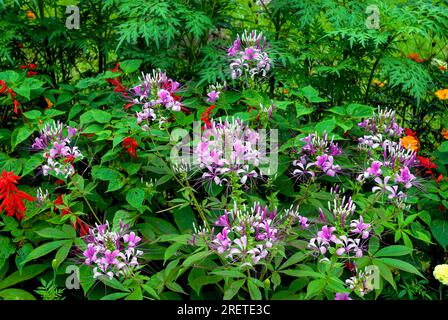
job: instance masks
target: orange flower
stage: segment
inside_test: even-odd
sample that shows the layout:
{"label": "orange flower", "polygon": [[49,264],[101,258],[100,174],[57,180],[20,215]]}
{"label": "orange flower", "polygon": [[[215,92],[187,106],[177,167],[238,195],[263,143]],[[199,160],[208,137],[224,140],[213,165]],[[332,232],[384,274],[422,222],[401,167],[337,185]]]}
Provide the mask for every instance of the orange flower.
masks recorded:
{"label": "orange flower", "polygon": [[49,98],[45,97],[44,98],[47,104],[47,107],[44,109],[49,109],[53,107],[54,104],[52,102]]}
{"label": "orange flower", "polygon": [[416,137],[408,135],[400,139],[400,142],[403,147],[407,149],[409,149],[415,152],[418,151],[419,147],[419,141]]}
{"label": "orange flower", "polygon": [[441,134],[444,139],[448,139],[448,129],[444,128],[444,130],[443,128]]}
{"label": "orange flower", "polygon": [[438,98],[440,100],[447,100],[448,98],[448,89],[440,89],[435,92],[435,94]]}
{"label": "orange flower", "polygon": [[383,88],[385,86],[385,82],[382,82],[376,79],[374,79],[373,82],[373,84],[381,88]]}
{"label": "orange flower", "polygon": [[418,63],[421,63],[426,61],[426,59],[422,59],[418,53],[413,52],[409,54],[408,55],[407,57],[412,60]]}
{"label": "orange flower", "polygon": [[439,68],[438,69],[442,71],[447,71],[448,70],[447,67],[446,67],[442,65],[437,67]]}
{"label": "orange flower", "polygon": [[26,15],[29,19],[33,20],[36,19],[36,16],[34,12],[30,10],[28,10],[26,11]]}

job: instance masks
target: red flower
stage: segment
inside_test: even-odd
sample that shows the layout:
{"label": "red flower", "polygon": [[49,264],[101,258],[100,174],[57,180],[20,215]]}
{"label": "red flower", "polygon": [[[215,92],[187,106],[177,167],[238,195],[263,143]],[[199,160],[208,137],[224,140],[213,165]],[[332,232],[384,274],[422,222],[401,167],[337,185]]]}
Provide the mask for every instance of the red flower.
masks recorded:
{"label": "red flower", "polygon": [[[126,87],[124,87],[120,81],[119,76],[115,78],[116,79],[110,78],[106,79],[106,81],[115,87],[114,90],[114,92],[121,93],[125,96],[127,95],[127,91]],[[119,68],[119,63],[117,63],[115,67],[110,71],[115,72],[121,72],[121,70]]]}
{"label": "red flower", "polygon": [[435,178],[436,183],[439,184],[443,179],[444,178],[442,174],[440,174],[438,178]]}
{"label": "red flower", "polygon": [[210,117],[212,112],[215,107],[214,105],[209,106],[211,107],[206,108],[204,112],[201,115],[200,120],[204,122],[206,127],[209,128],[211,127]]}
{"label": "red flower", "polygon": [[74,158],[75,160],[74,156],[70,155],[69,155],[62,161],[65,163],[69,163],[73,164],[74,162]]}
{"label": "red flower", "polygon": [[426,157],[418,156],[418,160],[423,167],[427,170],[426,173],[428,174],[432,174],[432,170],[438,168],[438,166],[434,164],[434,163],[430,161],[430,159]]}
{"label": "red flower", "polygon": [[116,65],[111,71],[114,72],[121,72],[120,68],[119,70],[120,64],[118,61]]}
{"label": "red flower", "polygon": [[128,137],[126,137],[122,142],[123,146],[129,154],[130,156],[136,158],[134,159],[138,159],[137,156],[136,151],[138,146],[137,142],[134,138]]}
{"label": "red flower", "polygon": [[23,65],[18,68],[21,69],[26,69],[27,71],[27,77],[29,77],[37,75],[38,73],[34,71],[31,71],[37,69],[37,65],[33,63],[28,64],[30,65]]}
{"label": "red flower", "polygon": [[14,113],[18,114],[18,109],[19,103],[15,98],[16,94],[12,89],[7,86],[5,81],[4,80],[0,80],[0,86],[1,86],[0,90],[0,94],[2,94],[6,91],[10,96],[13,101],[14,111]]}
{"label": "red flower", "polygon": [[15,110],[13,110],[16,115],[18,112],[18,108],[19,104],[17,100],[15,99],[13,99],[14,109]]}
{"label": "red flower", "polygon": [[0,90],[0,94],[3,94],[8,88],[5,81],[4,80],[0,80],[0,86],[1,86]]}
{"label": "red flower", "polygon": [[344,263],[344,267],[350,271],[356,271],[356,264],[353,262],[347,261]]}
{"label": "red flower", "polygon": [[[76,231],[78,231],[80,236],[82,237],[89,233],[89,226],[78,217],[76,217],[76,221],[73,225]],[[58,195],[56,199],[53,203],[54,205],[58,206],[62,206],[64,205],[62,197],[64,195]],[[72,212],[70,207],[64,207],[61,209],[57,208],[61,211],[61,217],[62,217],[67,214],[71,214]]]}
{"label": "red flower", "polygon": [[13,171],[8,172],[4,169],[0,178],[0,201],[2,201],[0,207],[0,211],[5,210],[8,216],[14,216],[20,221],[24,216],[26,209],[24,205],[23,200],[31,201],[35,201],[35,198],[20,190],[15,186],[21,178],[21,177],[15,175]]}
{"label": "red flower", "polygon": [[405,129],[405,133],[407,136],[411,136],[415,137],[417,136],[417,132],[415,131],[410,130],[412,129],[407,128]]}

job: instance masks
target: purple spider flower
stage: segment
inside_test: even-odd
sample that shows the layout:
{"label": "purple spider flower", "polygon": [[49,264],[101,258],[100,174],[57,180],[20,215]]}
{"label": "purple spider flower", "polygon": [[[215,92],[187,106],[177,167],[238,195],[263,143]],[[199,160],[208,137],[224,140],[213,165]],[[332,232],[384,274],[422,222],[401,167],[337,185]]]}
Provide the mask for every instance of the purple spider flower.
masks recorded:
{"label": "purple spider flower", "polygon": [[339,293],[336,293],[334,300],[351,300],[353,299],[349,297],[349,293],[345,292],[343,293],[337,292]]}
{"label": "purple spider flower", "polygon": [[395,178],[395,182],[404,184],[406,189],[407,189],[411,188],[413,184],[412,183],[416,178],[410,171],[408,167],[403,167],[405,168],[401,168],[399,174],[396,174]]}
{"label": "purple spider flower", "polygon": [[353,233],[361,234],[362,235],[362,239],[366,239],[369,238],[371,225],[369,224],[364,223],[363,217],[361,215],[359,219],[360,220],[352,220],[350,226],[352,228],[354,228],[350,231]]}

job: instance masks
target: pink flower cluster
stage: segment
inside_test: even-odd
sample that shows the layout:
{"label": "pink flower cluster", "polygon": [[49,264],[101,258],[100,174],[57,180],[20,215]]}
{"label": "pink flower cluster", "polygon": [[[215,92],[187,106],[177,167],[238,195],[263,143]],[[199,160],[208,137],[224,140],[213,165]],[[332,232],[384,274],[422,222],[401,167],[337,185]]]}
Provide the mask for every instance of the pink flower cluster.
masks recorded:
{"label": "pink flower cluster", "polygon": [[258,35],[256,31],[249,32],[245,31],[241,36],[238,35],[232,46],[228,50],[228,56],[232,57],[233,59],[230,65],[232,79],[236,79],[248,74],[252,79],[258,75],[265,77],[270,69],[272,62],[265,50],[267,46],[266,39],[261,31]]}
{"label": "pink flower cluster", "polygon": [[332,215],[331,220],[326,218],[322,209],[319,209],[320,214],[320,218],[325,225],[317,232],[317,236],[310,239],[308,247],[318,255],[334,254],[345,257],[352,255],[357,258],[363,257],[363,242],[371,236],[371,224],[365,223],[362,215],[357,219],[352,219],[356,206],[350,197],[346,198],[344,195],[342,199],[337,191],[334,194],[333,206],[328,205],[328,210]]}
{"label": "pink flower cluster", "polygon": [[215,103],[219,98],[219,96],[223,90],[226,86],[226,83],[222,84],[217,83],[214,85],[209,85],[208,90],[206,102],[213,103]]}
{"label": "pink flower cluster", "polygon": [[66,125],[67,133],[65,133],[63,124],[59,121],[51,123],[46,125],[41,129],[39,137],[37,137],[32,145],[32,149],[36,151],[43,151],[43,156],[46,160],[48,162],[42,166],[43,175],[46,176],[52,173],[62,176],[66,178],[75,173],[75,170],[73,164],[75,160],[84,158],[78,148],[79,147],[73,145],[72,138],[76,135],[77,130]]}
{"label": "pink flower cluster", "polygon": [[196,235],[204,239],[208,246],[218,254],[223,255],[233,263],[240,262],[242,266],[252,266],[263,262],[280,241],[290,227],[294,224],[299,223],[304,230],[309,227],[307,218],[299,215],[298,210],[291,208],[283,211],[282,215],[277,214],[277,209],[270,211],[267,206],[262,206],[256,203],[248,211],[244,205],[243,210],[239,210],[235,207],[232,211],[225,210],[224,214],[217,219],[215,223],[215,227],[222,227],[222,230],[215,236],[215,228],[212,229],[211,235],[204,230],[200,231],[196,230]]}
{"label": "pink flower cluster", "polygon": [[[418,184],[416,176],[411,173],[412,168],[417,165],[417,155],[414,151],[404,148],[400,143],[387,138],[383,138],[383,134],[378,133],[373,135],[367,135],[359,139],[358,144],[359,150],[366,152],[368,157],[367,166],[362,173],[358,176],[357,180],[364,184],[367,181],[373,180],[375,184],[372,188],[372,192],[379,192],[387,195],[387,198],[394,201],[398,204],[402,204],[402,200],[406,199],[406,190]],[[400,130],[398,131],[388,132],[391,138],[399,138],[401,134]],[[383,116],[386,113],[382,112]]]}
{"label": "pink flower cluster", "polygon": [[301,140],[305,142],[305,144],[301,150],[301,157],[293,162],[293,166],[298,167],[293,171],[293,175],[304,178],[308,175],[314,178],[317,173],[322,173],[332,177],[342,170],[340,166],[334,163],[334,157],[344,153],[337,143],[333,142],[333,138],[329,141],[326,133],[324,133],[322,138],[315,134],[311,134]]}
{"label": "pink flower cluster", "polygon": [[166,73],[159,71],[153,70],[152,74],[142,74],[142,78],[140,78],[140,84],[134,87],[130,90],[131,102],[133,105],[142,105],[142,110],[136,113],[137,119],[137,124],[142,125],[142,129],[149,130],[149,123],[159,118],[159,121],[164,121],[164,118],[157,113],[159,106],[171,111],[180,111],[181,107],[180,98],[174,94],[179,88],[180,84],[167,77]]}
{"label": "pink flower cluster", "polygon": [[142,239],[133,232],[128,233],[128,227],[121,224],[118,232],[114,232],[110,230],[108,221],[105,224],[99,225],[89,230],[89,235],[85,237],[87,248],[83,253],[85,259],[83,263],[94,266],[94,279],[105,275],[111,279],[114,277],[128,276],[139,267],[138,257],[142,255],[142,251],[135,249]]}
{"label": "pink flower cluster", "polygon": [[373,114],[371,118],[366,119],[360,123],[358,125],[371,133],[375,135],[378,134],[383,134],[392,138],[402,135],[404,129],[398,125],[398,124],[395,120],[395,111],[391,110],[378,108],[377,114]]}
{"label": "pink flower cluster", "polygon": [[264,161],[261,154],[257,148],[260,143],[260,136],[258,132],[251,129],[238,118],[230,120],[217,122],[212,119],[210,127],[203,131],[199,142],[194,150],[194,157],[196,165],[201,169],[205,171],[202,175],[202,179],[214,181],[218,185],[222,185],[223,182],[229,182],[229,176],[233,174],[237,176],[242,184],[246,183],[248,179],[258,177],[262,174],[255,169],[260,163]]}

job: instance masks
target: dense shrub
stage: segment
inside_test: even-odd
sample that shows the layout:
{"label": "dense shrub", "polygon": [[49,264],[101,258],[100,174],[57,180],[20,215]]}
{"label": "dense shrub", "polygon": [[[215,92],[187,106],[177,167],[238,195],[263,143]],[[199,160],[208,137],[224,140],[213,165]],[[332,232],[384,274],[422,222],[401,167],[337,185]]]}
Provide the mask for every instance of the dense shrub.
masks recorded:
{"label": "dense shrub", "polygon": [[[90,1],[0,1],[0,102],[2,107],[0,117],[0,298],[10,299],[328,299],[446,299],[448,228],[448,119],[446,113],[448,97],[447,41],[448,9],[439,1],[387,1],[368,3],[356,1],[180,1],[176,0]],[[65,21],[73,15],[79,9],[79,28],[68,27]]]}

